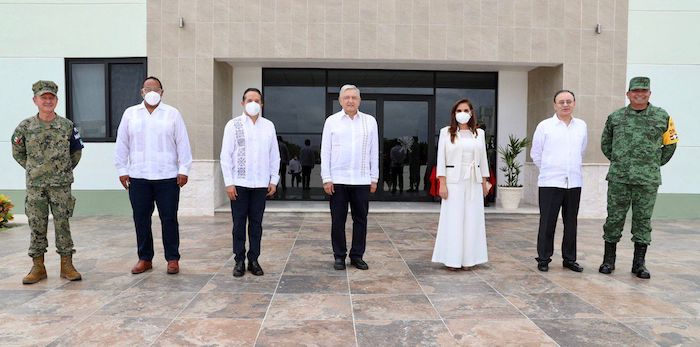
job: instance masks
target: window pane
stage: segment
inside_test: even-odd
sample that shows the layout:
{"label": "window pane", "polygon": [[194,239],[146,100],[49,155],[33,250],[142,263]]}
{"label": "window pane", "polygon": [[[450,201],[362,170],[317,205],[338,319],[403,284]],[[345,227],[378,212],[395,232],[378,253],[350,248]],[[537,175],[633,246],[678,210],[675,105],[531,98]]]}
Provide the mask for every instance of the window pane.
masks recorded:
{"label": "window pane", "polygon": [[380,70],[328,70],[328,93],[339,93],[340,87],[346,84],[351,84],[355,85],[360,89],[361,93],[406,94],[422,94],[429,95],[433,93],[433,73],[425,71],[402,71]]}
{"label": "window pane", "polygon": [[125,109],[142,101],[140,94],[143,80],[146,74],[145,65],[140,63],[136,64],[110,64],[110,91],[111,103],[110,107],[111,115],[111,124],[110,137],[116,137],[116,133],[122,116]]}
{"label": "window pane", "polygon": [[106,117],[105,102],[105,76],[103,64],[70,64],[71,72],[70,81],[72,118],[82,137],[87,138],[98,138],[106,136],[106,126],[105,121]]}
{"label": "window pane", "polygon": [[450,124],[450,111],[455,102],[462,98],[466,98],[470,100],[476,112],[478,124],[485,125],[486,136],[495,134],[496,128],[495,119],[496,91],[492,89],[462,89],[438,88],[436,91],[436,125],[435,134],[438,135],[440,129]]}
{"label": "window pane", "polygon": [[275,125],[277,132],[300,132],[321,133],[325,120],[325,106],[326,94],[323,87],[296,86],[266,86],[264,92],[264,108],[263,113],[264,117],[272,121]]}

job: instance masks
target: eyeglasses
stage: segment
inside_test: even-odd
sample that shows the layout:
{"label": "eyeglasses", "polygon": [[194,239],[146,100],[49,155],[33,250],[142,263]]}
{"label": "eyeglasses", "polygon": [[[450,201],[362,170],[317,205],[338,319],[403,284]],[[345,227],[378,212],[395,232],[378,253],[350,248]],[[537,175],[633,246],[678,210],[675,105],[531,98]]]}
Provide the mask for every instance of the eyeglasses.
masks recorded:
{"label": "eyeglasses", "polygon": [[162,91],[160,88],[145,87],[141,89],[146,93],[153,91],[159,93]]}
{"label": "eyeglasses", "polygon": [[561,106],[570,105],[574,103],[574,101],[572,100],[561,100],[556,103],[557,104]]}

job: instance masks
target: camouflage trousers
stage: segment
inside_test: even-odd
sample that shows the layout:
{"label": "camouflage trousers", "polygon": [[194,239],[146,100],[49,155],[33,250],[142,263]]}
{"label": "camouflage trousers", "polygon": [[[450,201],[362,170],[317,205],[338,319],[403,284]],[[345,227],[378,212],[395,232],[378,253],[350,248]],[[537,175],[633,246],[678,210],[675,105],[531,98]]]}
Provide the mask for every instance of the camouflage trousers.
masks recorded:
{"label": "camouflage trousers", "polygon": [[70,230],[69,219],[73,213],[75,198],[71,195],[71,186],[50,186],[48,187],[27,187],[27,194],[25,202],[25,212],[28,218],[28,223],[31,230],[31,236],[30,245],[28,253],[30,257],[36,257],[46,253],[48,246],[47,233],[49,208],[54,218],[55,234],[57,252],[61,255],[71,255],[75,252]]}
{"label": "camouflage trousers", "polygon": [[603,227],[604,231],[603,239],[607,242],[616,243],[620,240],[628,211],[631,204],[632,212],[632,223],[631,230],[633,242],[649,245],[651,242],[651,219],[654,207],[658,189],[658,185],[635,185],[609,181],[607,195],[607,216],[606,221]]}

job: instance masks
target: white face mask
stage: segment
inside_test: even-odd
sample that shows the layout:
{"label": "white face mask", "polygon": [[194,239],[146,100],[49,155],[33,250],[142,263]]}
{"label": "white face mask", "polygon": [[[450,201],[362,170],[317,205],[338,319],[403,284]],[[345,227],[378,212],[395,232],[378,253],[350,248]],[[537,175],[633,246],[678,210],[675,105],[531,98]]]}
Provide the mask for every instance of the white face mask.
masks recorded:
{"label": "white face mask", "polygon": [[259,104],[255,102],[250,102],[245,105],[245,112],[250,116],[257,116],[260,112],[261,108],[260,104]]}
{"label": "white face mask", "polygon": [[161,100],[161,95],[158,93],[154,91],[150,91],[144,95],[144,99],[146,103],[152,106],[154,106],[158,105]]}
{"label": "white face mask", "polygon": [[467,124],[471,117],[470,113],[464,112],[460,112],[456,114],[456,118],[457,122],[461,124]]}

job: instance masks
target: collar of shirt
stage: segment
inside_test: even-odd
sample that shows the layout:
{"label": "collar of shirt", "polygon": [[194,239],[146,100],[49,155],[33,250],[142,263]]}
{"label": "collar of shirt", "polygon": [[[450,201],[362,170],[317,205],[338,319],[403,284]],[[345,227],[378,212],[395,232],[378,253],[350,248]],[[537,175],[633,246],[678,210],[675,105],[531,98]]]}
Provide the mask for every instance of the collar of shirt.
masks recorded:
{"label": "collar of shirt", "polygon": [[254,123],[251,117],[244,113],[240,114],[243,116],[244,116],[244,122],[249,125],[254,126],[258,125],[261,118],[263,117],[262,114],[260,114],[256,117],[256,121]]}
{"label": "collar of shirt", "polygon": [[360,119],[361,114],[362,113],[358,110],[354,117],[352,117],[349,115],[343,110],[343,117],[341,118],[347,119],[353,121],[359,119]]}
{"label": "collar of shirt", "polygon": [[568,124],[559,118],[557,114],[555,112],[554,115],[553,114],[552,118],[556,123],[554,124],[558,125],[562,125],[566,127],[573,126],[576,121],[577,123],[577,120],[572,114],[571,119],[571,120]]}
{"label": "collar of shirt", "polygon": [[[137,109],[146,111],[148,113],[148,109],[146,107],[145,101],[142,101],[141,103],[137,105]],[[155,108],[152,113],[149,113],[149,114],[153,114],[157,112],[157,111],[161,111],[162,109],[163,102],[161,101]]]}

